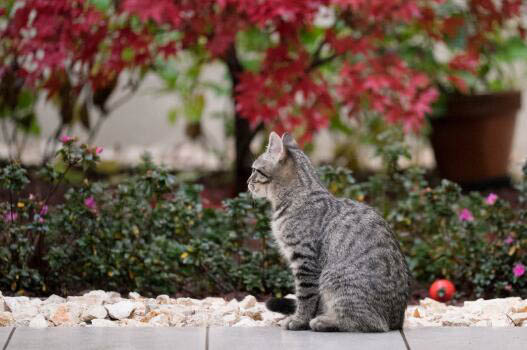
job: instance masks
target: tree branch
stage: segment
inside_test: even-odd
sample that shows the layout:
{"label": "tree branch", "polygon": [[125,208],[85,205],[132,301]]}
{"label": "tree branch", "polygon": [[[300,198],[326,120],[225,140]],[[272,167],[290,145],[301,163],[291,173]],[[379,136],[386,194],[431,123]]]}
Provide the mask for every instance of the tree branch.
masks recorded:
{"label": "tree branch", "polygon": [[316,57],[312,62],[307,69],[307,71],[308,73],[322,65],[323,65],[333,60],[340,55],[336,53],[324,58]]}

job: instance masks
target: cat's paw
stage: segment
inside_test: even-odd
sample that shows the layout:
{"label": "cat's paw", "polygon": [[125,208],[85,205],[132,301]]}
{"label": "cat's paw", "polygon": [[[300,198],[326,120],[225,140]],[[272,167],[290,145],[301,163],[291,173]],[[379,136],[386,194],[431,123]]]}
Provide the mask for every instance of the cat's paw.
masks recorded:
{"label": "cat's paw", "polygon": [[310,328],[314,331],[323,332],[335,332],[339,331],[339,328],[337,324],[336,320],[333,319],[327,316],[322,315],[317,317],[316,317],[309,322],[309,324]]}
{"label": "cat's paw", "polygon": [[282,322],[282,328],[286,330],[305,330],[309,329],[309,324],[307,321],[301,320],[295,317],[295,316],[291,316],[287,318]]}

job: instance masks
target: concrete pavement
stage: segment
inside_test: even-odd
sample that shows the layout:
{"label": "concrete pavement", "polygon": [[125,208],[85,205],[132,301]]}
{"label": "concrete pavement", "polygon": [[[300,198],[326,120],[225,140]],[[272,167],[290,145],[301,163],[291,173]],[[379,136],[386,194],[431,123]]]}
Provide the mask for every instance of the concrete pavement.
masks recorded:
{"label": "concrete pavement", "polygon": [[527,350],[527,328],[488,328],[470,327],[456,328],[452,327],[412,329],[401,332],[393,332],[378,334],[297,332],[283,331],[278,328],[231,328],[223,327],[201,328],[59,328],[38,329],[6,327],[0,329],[0,350],[32,350],[37,349],[70,350],[94,350],[98,349],[125,350],[155,350],[159,349],[204,350],[325,350],[341,349],[352,350],[358,349],[373,350],[381,349],[394,350],[472,350]]}

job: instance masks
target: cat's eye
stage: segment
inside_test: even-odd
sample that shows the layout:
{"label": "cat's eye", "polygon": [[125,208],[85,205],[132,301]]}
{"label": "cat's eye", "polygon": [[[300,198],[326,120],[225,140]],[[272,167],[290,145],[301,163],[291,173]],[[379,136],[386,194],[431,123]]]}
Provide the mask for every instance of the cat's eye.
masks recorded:
{"label": "cat's eye", "polygon": [[255,168],[252,168],[254,174],[254,172],[255,172],[267,178],[270,176],[267,175],[259,169]]}

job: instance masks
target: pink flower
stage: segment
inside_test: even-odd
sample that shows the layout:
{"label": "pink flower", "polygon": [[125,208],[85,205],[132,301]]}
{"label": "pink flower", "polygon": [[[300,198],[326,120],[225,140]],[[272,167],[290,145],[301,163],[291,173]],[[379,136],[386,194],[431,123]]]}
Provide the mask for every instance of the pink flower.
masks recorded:
{"label": "pink flower", "polygon": [[512,270],[515,277],[521,277],[525,272],[525,267],[523,264],[519,263],[517,263],[513,268],[513,270]]}
{"label": "pink flower", "polygon": [[515,240],[514,239],[512,236],[508,236],[504,241],[504,243],[509,244],[509,245],[513,243],[514,243]]}
{"label": "pink flower", "polygon": [[48,206],[46,205],[45,205],[41,208],[40,215],[41,216],[45,216],[47,214],[48,210]]}
{"label": "pink flower", "polygon": [[485,203],[489,205],[493,205],[496,201],[498,198],[498,197],[495,193],[491,193],[486,197],[485,202]]}
{"label": "pink flower", "polygon": [[69,136],[65,135],[62,135],[59,139],[59,141],[65,144],[74,141],[74,137]]}
{"label": "pink flower", "polygon": [[8,212],[4,215],[4,220],[7,222],[13,222],[18,219],[18,214],[15,212],[10,212],[12,211]]}
{"label": "pink flower", "polygon": [[474,218],[470,210],[466,208],[464,208],[459,214],[459,219],[462,221],[467,221],[469,222],[474,221]]}
{"label": "pink flower", "polygon": [[103,147],[96,147],[95,150],[96,155],[100,155],[103,151]]}
{"label": "pink flower", "polygon": [[86,207],[93,210],[96,209],[96,203],[94,198],[92,197],[94,196],[90,196],[90,197],[85,198],[84,203]]}

